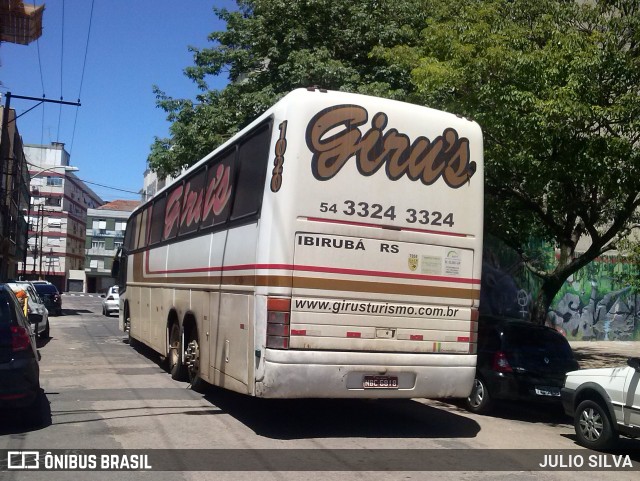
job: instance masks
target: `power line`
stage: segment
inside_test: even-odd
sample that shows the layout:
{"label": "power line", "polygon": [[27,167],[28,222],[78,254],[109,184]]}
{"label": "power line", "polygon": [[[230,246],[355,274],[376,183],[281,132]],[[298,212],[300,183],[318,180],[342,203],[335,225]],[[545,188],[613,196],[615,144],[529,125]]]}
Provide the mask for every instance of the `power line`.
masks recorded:
{"label": "power line", "polygon": [[[60,69],[60,100],[63,100],[63,74],[64,52],[64,40],[65,18],[65,0],[62,0],[62,15],[61,38],[61,46]],[[56,141],[59,142],[60,130],[61,119],[62,105],[60,105],[59,111],[57,131],[56,137]]]}
{"label": "power line", "polygon": [[39,71],[43,97],[45,96],[45,92],[43,76],[42,64],[40,51],[39,44],[39,39],[36,39],[37,52],[38,56]]}
{"label": "power line", "polygon": [[[85,48],[85,52],[82,70],[80,83],[78,95],[78,101],[80,101],[86,66],[88,53],[89,43],[91,31],[92,24],[92,20],[95,0],[92,0],[90,13],[89,20],[89,24],[86,42]],[[79,109],[76,109],[69,153],[71,156],[73,149],[76,128]]]}
{"label": "power line", "polygon": [[[45,97],[44,76],[43,77],[42,63],[39,45],[39,37],[36,41],[38,60],[40,76],[41,85],[42,89],[42,96]],[[42,106],[41,133],[40,144],[43,145],[44,132],[45,120],[45,104],[43,101]],[[40,156],[41,164],[43,160],[43,152],[41,151]]]}
{"label": "power line", "polygon": [[95,185],[101,187],[113,190],[140,195],[140,191],[132,191],[124,189],[114,187],[85,180],[79,178],[77,179],[87,184]]}

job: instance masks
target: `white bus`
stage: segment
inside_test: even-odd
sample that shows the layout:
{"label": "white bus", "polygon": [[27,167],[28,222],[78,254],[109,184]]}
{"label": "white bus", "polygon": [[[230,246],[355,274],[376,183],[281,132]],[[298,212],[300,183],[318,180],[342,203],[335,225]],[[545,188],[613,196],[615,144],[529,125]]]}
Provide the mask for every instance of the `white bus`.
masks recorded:
{"label": "white bus", "polygon": [[480,286],[483,222],[483,154],[481,130],[477,124],[456,115],[406,103],[361,95],[301,88],[290,93],[243,130],[192,167],[133,213],[128,223],[122,254],[113,266],[120,279],[120,323],[132,342],[142,342],[163,356],[174,379],[187,378],[195,388],[204,382],[246,394],[269,398],[354,398],[467,397],[471,390],[476,366],[476,339]]}

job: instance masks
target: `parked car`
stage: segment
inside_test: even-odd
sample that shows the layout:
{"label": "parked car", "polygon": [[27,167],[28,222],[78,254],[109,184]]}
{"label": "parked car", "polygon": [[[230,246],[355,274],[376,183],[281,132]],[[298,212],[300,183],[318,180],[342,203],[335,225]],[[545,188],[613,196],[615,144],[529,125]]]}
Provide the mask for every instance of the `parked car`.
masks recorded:
{"label": "parked car", "polygon": [[112,313],[119,314],[119,290],[118,286],[112,286],[107,289],[106,295],[100,296],[105,298],[102,303],[102,314],[109,317]]}
{"label": "parked car", "polygon": [[35,335],[28,320],[24,315],[22,308],[11,288],[4,284],[0,284],[0,409],[3,414],[8,410],[20,409],[20,418],[25,422],[31,424],[41,424],[43,420],[42,405],[42,394],[39,381],[39,365],[40,355],[36,348]]}
{"label": "parked car", "polygon": [[611,368],[587,369],[568,373],[561,392],[564,411],[573,418],[578,443],[590,449],[606,449],[613,446],[619,435],[625,435],[631,437],[640,437],[640,357],[629,358],[627,366]]}
{"label": "parked car", "polygon": [[57,288],[52,283],[32,282],[32,284],[43,301],[49,312],[59,316],[62,314],[62,298]]}
{"label": "parked car", "polygon": [[33,285],[27,281],[15,281],[6,283],[15,293],[20,290],[24,291],[27,296],[27,316],[32,326],[34,331],[40,338],[47,339],[50,337],[50,326],[48,316],[48,311]]}
{"label": "parked car", "polygon": [[534,324],[528,321],[481,316],[478,325],[478,342],[476,374],[472,391],[466,402],[467,409],[476,413],[487,413],[493,408],[495,400],[530,401],[551,402],[561,404],[560,392],[566,372],[580,369],[568,341],[558,332],[550,328]]}

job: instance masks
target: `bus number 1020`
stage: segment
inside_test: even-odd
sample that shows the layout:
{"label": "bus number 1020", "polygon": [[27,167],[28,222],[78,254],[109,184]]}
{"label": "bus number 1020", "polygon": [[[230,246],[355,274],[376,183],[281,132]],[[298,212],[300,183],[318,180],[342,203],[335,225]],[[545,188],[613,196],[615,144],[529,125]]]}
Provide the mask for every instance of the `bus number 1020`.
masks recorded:
{"label": "bus number 1020", "polygon": [[[350,200],[345,200],[342,206],[339,209],[338,204],[325,202],[320,203],[320,212],[337,214],[340,209],[343,214],[350,216],[358,216],[363,218],[380,219],[380,220],[387,219],[393,221],[397,218],[395,206],[390,206],[386,208],[381,205],[376,203],[372,204],[365,202],[357,202]],[[405,221],[410,224],[417,223],[417,224],[439,226],[445,225],[450,227],[454,226],[453,213],[442,213],[438,211],[429,211],[410,208],[405,210]]]}

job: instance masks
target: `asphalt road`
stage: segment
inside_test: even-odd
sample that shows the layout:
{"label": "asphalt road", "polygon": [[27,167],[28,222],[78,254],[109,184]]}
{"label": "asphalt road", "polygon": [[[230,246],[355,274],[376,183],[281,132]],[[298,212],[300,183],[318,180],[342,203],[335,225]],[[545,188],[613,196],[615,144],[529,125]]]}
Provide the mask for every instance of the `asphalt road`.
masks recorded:
{"label": "asphalt road", "polygon": [[[577,446],[571,422],[559,409],[504,405],[495,416],[473,416],[452,402],[428,400],[374,401],[338,400],[304,400],[280,401],[255,399],[212,388],[202,395],[193,391],[184,383],[174,381],[162,370],[159,357],[144,348],[134,349],[125,342],[125,335],[118,331],[117,319],[101,316],[101,298],[65,295],[63,299],[64,316],[51,317],[51,339],[42,345],[41,380],[48,402],[48,424],[26,432],[19,419],[7,412],[0,412],[0,450],[155,450],[156,460],[176,471],[132,472],[0,472],[1,480],[134,479],[172,480],[191,479],[297,479],[320,475],[324,479],[543,479],[582,480],[587,473],[575,470],[561,471],[528,470],[530,451],[543,462],[543,455],[587,456],[594,454]],[[605,465],[596,475],[603,479],[640,479],[640,441],[623,439],[619,448],[635,463],[636,471],[613,471]],[[441,467],[436,471],[419,472],[415,466],[429,465],[429,460]],[[317,467],[314,473],[305,472],[310,466]]]}

